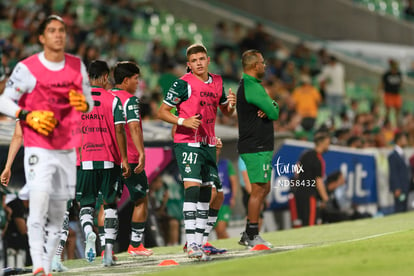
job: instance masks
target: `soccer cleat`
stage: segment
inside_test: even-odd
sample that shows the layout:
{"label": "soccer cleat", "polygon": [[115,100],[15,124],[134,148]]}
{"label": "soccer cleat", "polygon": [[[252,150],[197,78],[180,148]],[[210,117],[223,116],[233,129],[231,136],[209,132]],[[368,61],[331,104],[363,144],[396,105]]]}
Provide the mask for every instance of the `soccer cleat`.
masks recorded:
{"label": "soccer cleat", "polygon": [[222,254],[226,253],[228,251],[225,249],[220,249],[216,248],[208,242],[202,246],[202,250],[203,250],[205,254],[209,255],[213,255]]}
{"label": "soccer cleat", "polygon": [[104,254],[102,261],[103,265],[106,267],[112,266],[116,264],[116,262],[114,260],[112,252],[107,252],[105,249]]}
{"label": "soccer cleat", "polygon": [[210,261],[212,259],[209,255],[204,252],[203,252],[201,257],[198,259],[201,261]]}
{"label": "soccer cleat", "polygon": [[142,243],[137,247],[133,247],[132,245],[129,245],[128,249],[128,253],[133,256],[149,256],[153,254],[153,251],[144,247]]}
{"label": "soccer cleat", "polygon": [[46,276],[46,275],[43,268],[39,268],[37,269],[33,272],[33,276]]}
{"label": "soccer cleat", "polygon": [[[114,254],[113,250],[112,253],[112,257],[114,261],[117,261],[118,259]],[[104,255],[105,250],[102,250],[101,254],[101,258],[103,261]]]}
{"label": "soccer cleat", "polygon": [[249,238],[246,232],[242,232],[241,235],[242,235],[239,242],[238,243],[243,246],[248,246],[248,242]]}
{"label": "soccer cleat", "polygon": [[92,262],[95,260],[96,256],[96,251],[95,247],[96,235],[94,232],[89,232],[86,238],[85,253],[85,257],[87,261],[91,263]]}
{"label": "soccer cleat", "polygon": [[192,243],[187,249],[188,257],[191,258],[198,258],[198,259],[202,257],[203,255],[203,251],[200,246],[195,243]]}
{"label": "soccer cleat", "polygon": [[53,272],[63,272],[68,270],[69,269],[62,264],[60,256],[56,255],[55,255],[52,260],[52,262],[51,267]]}
{"label": "soccer cleat", "polygon": [[187,241],[183,247],[183,252],[186,253],[187,251]]}
{"label": "soccer cleat", "polygon": [[273,246],[272,244],[266,241],[259,235],[255,235],[253,239],[248,239],[247,244],[248,247],[252,248],[257,245],[262,244],[260,245],[265,245],[269,248],[272,248]]}

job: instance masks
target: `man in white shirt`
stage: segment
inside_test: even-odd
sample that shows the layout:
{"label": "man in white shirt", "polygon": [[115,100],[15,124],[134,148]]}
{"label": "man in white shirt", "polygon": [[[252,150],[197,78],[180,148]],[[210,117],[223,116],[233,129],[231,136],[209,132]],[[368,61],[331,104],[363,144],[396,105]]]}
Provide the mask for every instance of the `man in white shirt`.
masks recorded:
{"label": "man in white shirt", "polygon": [[333,116],[337,115],[342,111],[345,94],[345,70],[343,65],[337,61],[336,57],[331,55],[329,58],[329,63],[322,68],[322,73],[317,77],[321,87],[324,88],[325,94],[325,100],[326,104],[330,109]]}

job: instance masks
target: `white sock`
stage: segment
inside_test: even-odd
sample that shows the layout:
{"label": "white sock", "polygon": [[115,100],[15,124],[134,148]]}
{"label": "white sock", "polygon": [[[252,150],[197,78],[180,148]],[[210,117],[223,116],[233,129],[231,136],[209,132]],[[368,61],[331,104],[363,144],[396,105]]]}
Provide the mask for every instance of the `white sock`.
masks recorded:
{"label": "white sock", "polygon": [[89,233],[93,231],[93,220],[94,208],[90,207],[81,207],[80,212],[80,221],[86,238]]}
{"label": "white sock", "polygon": [[196,222],[197,204],[192,202],[184,202],[183,206],[184,220],[184,224],[186,233],[186,237],[188,245],[192,245],[191,244],[196,242],[195,237]]}
{"label": "white sock", "polygon": [[60,240],[64,216],[66,209],[66,201],[58,200],[51,200],[49,203],[48,219],[45,228],[46,233],[44,247],[45,252],[43,255],[43,267],[47,276],[51,271],[51,264]]}
{"label": "white sock", "polygon": [[43,249],[45,237],[45,229],[47,213],[49,206],[49,195],[47,192],[35,191],[30,191],[29,196],[29,206],[30,210],[27,222],[28,230],[28,236],[30,248],[30,252],[32,259],[33,267],[33,271],[39,268],[43,267],[43,261],[44,249]]}
{"label": "white sock", "polygon": [[113,245],[117,237],[118,231],[118,218],[117,209],[113,209],[111,208],[105,207],[105,211],[104,209],[105,215],[104,225],[105,229],[105,244],[107,247],[108,243],[109,243]]}
{"label": "white sock", "polygon": [[203,236],[206,226],[208,218],[209,202],[198,202],[197,205],[196,229],[195,232],[195,241],[198,245],[202,245],[203,240]]}
{"label": "white sock", "polygon": [[208,220],[206,226],[203,237],[203,245],[208,242],[208,238],[210,233],[214,226],[217,220],[217,216],[208,216]]}
{"label": "white sock", "polygon": [[64,215],[64,220],[61,231],[60,241],[57,248],[56,253],[56,255],[60,258],[67,240],[69,232],[69,211],[66,211]]}

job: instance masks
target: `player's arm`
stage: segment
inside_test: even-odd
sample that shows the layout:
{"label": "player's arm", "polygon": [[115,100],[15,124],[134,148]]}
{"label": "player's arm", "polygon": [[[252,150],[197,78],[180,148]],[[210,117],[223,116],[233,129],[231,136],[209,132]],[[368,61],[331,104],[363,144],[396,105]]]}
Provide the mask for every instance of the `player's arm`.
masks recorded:
{"label": "player's arm", "polygon": [[132,140],[139,154],[139,159],[137,167],[134,170],[135,173],[138,174],[144,170],[145,166],[145,157],[144,144],[142,130],[140,124],[140,120],[139,101],[137,97],[134,96],[129,99],[126,103],[125,109],[124,109],[126,117]]}
{"label": "player's arm", "polygon": [[167,93],[165,98],[159,109],[157,114],[158,118],[166,122],[177,125],[182,125],[188,128],[197,129],[201,122],[201,121],[196,114],[188,118],[180,118],[170,112],[177,104],[188,99],[188,85],[186,81],[180,80],[176,80],[172,85]]}
{"label": "player's arm", "polygon": [[139,162],[137,167],[136,167],[134,171],[137,175],[138,174],[144,170],[145,164],[145,153],[144,149],[143,136],[140,125],[138,121],[133,121],[128,123],[128,125],[131,135],[131,137],[136,148],[139,154]]}
{"label": "player's arm", "polygon": [[122,161],[122,169],[123,173],[122,173],[125,178],[129,177],[131,173],[130,167],[128,163],[127,152],[127,143],[125,129],[125,118],[121,103],[121,102],[118,97],[114,97],[114,106],[113,113],[114,111],[115,129],[115,134],[116,140]]}
{"label": "player's arm", "polygon": [[11,176],[11,168],[14,161],[16,155],[20,148],[22,144],[23,139],[21,127],[19,121],[17,121],[16,124],[13,136],[10,144],[9,147],[7,159],[3,172],[2,172],[0,177],[1,181],[1,184],[7,186],[10,180]]}
{"label": "player's arm", "polygon": [[226,116],[230,116],[234,113],[236,104],[236,96],[232,91],[230,87],[229,90],[229,95],[227,96],[225,95],[224,88],[223,89],[222,97],[220,100],[220,105],[219,107],[222,113]]}
{"label": "player's arm", "polygon": [[20,108],[17,103],[22,96],[26,93],[30,93],[34,88],[36,84],[36,80],[27,67],[22,63],[18,63],[15,67],[6,84],[3,94],[0,95],[0,109],[2,113],[12,118],[16,118],[16,115]]}
{"label": "player's arm", "polygon": [[323,202],[327,202],[329,199],[322,177],[316,177],[316,187],[319,194]]}
{"label": "player's arm", "polygon": [[228,164],[228,169],[230,182],[231,188],[231,192],[230,207],[233,208],[235,207],[237,194],[238,188],[238,181],[235,170],[232,164],[231,165],[231,161],[229,161]]}
{"label": "player's arm", "polygon": [[0,108],[1,112],[10,117],[14,118],[18,118],[22,121],[24,121],[33,129],[39,133],[46,136],[52,132],[56,125],[57,121],[52,111],[44,110],[35,110],[31,111],[22,109],[16,104],[22,96],[23,94],[32,92],[36,84],[36,80],[35,78],[23,63],[18,63],[15,68],[6,85],[4,92],[0,97]]}
{"label": "player's arm", "polygon": [[131,172],[127,157],[127,144],[125,131],[124,124],[116,124],[115,127],[115,131],[117,144],[120,151],[120,153],[122,161],[122,168],[123,174],[122,172],[123,177],[128,178],[131,174]]}
{"label": "player's arm", "polygon": [[279,116],[279,107],[276,101],[272,100],[268,94],[266,92],[263,87],[255,85],[256,86],[251,86],[247,83],[246,82],[245,89],[246,101],[251,104],[252,104],[258,107],[261,111],[265,113],[268,118],[272,120],[277,120]]}

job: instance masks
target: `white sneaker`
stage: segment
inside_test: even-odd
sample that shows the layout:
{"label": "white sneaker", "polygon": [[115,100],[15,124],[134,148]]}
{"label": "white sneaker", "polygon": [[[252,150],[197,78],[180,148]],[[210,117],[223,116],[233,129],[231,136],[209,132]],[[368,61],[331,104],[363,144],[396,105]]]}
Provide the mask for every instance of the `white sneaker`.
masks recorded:
{"label": "white sneaker", "polygon": [[55,255],[52,260],[52,265],[51,263],[52,271],[55,272],[61,272],[68,271],[68,268],[66,267],[62,264],[60,256],[56,255]]}
{"label": "white sneaker", "polygon": [[96,256],[96,247],[95,249],[96,234],[93,232],[88,233],[88,234],[86,238],[85,253],[85,257],[87,261],[91,263],[92,262],[95,260]]}
{"label": "white sneaker", "polygon": [[248,245],[247,246],[251,248],[252,248],[257,245],[260,245],[258,244],[264,245],[270,248],[273,248],[273,245],[265,240],[259,235],[255,235],[253,239],[252,240],[248,239],[247,241]]}

